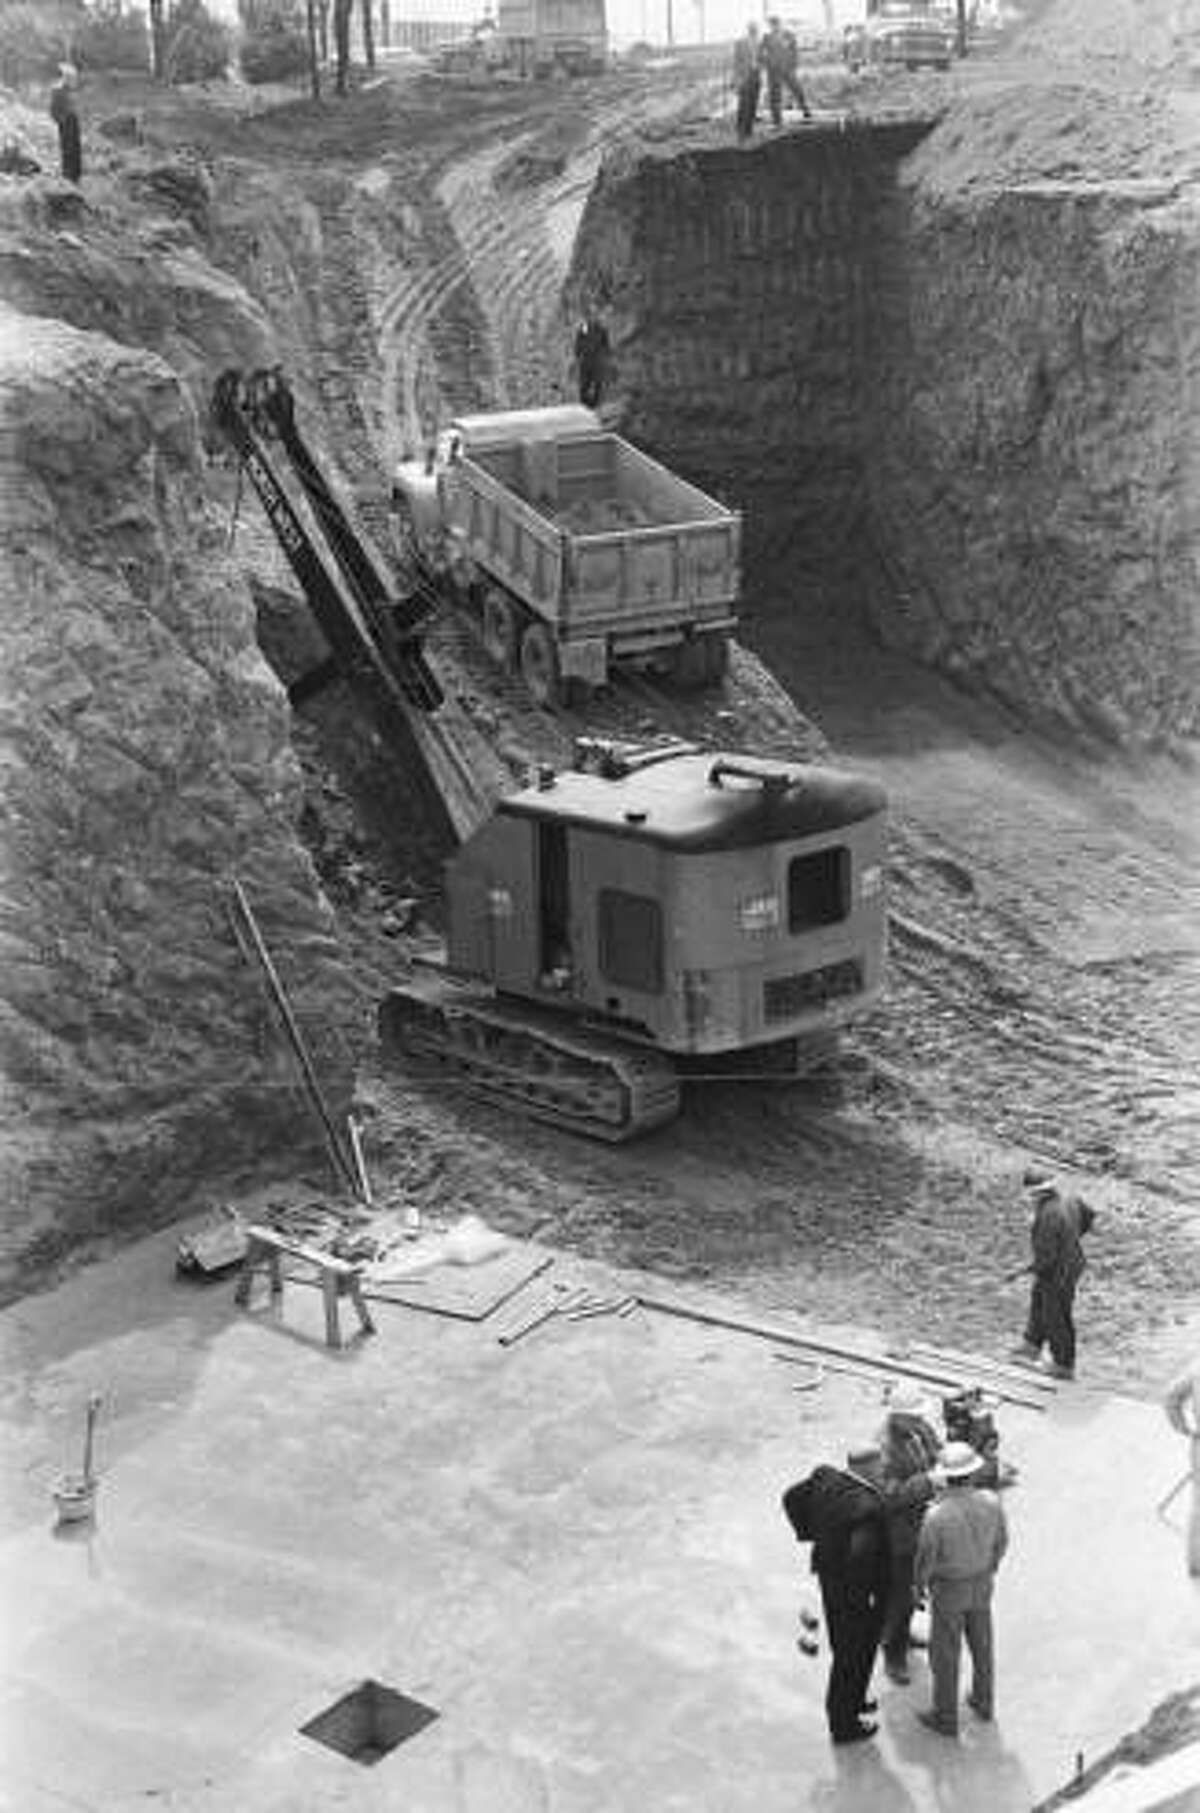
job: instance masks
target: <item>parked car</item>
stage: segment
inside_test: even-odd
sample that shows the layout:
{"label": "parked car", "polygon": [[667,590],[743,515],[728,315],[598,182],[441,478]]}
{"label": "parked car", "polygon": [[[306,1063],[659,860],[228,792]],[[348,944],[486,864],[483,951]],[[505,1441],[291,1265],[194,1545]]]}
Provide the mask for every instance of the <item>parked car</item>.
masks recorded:
{"label": "parked car", "polygon": [[911,71],[927,67],[947,70],[956,51],[957,34],[955,16],[942,11],[922,7],[913,0],[878,0],[878,4],[866,21],[846,27],[843,40],[843,55],[851,71],[869,67],[903,67]]}

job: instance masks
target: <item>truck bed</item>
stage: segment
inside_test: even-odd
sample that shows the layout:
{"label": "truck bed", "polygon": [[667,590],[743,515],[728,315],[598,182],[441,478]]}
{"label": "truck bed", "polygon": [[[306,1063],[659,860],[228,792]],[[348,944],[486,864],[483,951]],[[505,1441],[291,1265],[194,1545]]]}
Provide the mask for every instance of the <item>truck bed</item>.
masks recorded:
{"label": "truck bed", "polygon": [[566,635],[652,633],[659,628],[729,623],[739,584],[740,517],[612,432],[597,432],[548,438],[520,438],[473,449],[458,461],[446,508],[464,538],[471,558]]}

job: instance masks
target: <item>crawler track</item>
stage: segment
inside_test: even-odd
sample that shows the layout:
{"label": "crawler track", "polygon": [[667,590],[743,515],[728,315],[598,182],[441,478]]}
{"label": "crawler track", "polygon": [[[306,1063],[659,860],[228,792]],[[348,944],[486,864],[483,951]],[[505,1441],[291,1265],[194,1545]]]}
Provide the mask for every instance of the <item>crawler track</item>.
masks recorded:
{"label": "crawler track", "polygon": [[526,1003],[510,1008],[503,1001],[433,970],[420,970],[406,986],[389,994],[380,1008],[380,1036],[384,1050],[402,1054],[421,1070],[455,1081],[477,1095],[572,1132],[610,1143],[623,1143],[674,1119],[680,1108],[680,1083],[670,1061],[651,1050],[634,1047],[605,1033],[531,1008]]}

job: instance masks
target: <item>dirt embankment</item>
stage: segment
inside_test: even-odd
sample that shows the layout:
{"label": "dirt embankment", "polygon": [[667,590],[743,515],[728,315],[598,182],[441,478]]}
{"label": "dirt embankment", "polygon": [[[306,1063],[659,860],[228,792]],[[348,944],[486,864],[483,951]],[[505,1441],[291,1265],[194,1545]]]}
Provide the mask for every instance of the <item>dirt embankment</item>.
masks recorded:
{"label": "dirt embankment", "polygon": [[88,205],[57,181],[7,182],[0,197],[0,263],[9,300],[0,323],[0,411],[3,415],[4,949],[2,1017],[5,1094],[0,1290],[105,1229],[170,1219],[204,1174],[311,1138],[290,1073],[274,1048],[267,1005],[232,935],[225,908],[231,876],[241,877],[305,1014],[333,1101],[349,1099],[358,1002],[295,824],[302,799],[285,695],[256,647],[254,608],[218,515],[204,502],[205,464],[197,405],[212,364],[236,348],[261,358],[271,338],[247,294],[202,258],[194,233],[160,238],[175,222]]}

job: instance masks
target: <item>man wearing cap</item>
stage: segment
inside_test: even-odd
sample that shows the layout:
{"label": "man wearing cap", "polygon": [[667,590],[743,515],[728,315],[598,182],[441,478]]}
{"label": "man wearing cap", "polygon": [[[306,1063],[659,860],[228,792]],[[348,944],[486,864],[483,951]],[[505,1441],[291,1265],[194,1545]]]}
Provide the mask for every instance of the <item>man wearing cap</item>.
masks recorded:
{"label": "man wearing cap", "polygon": [[59,77],[50,90],[49,112],[56,125],[59,138],[61,173],[64,179],[77,184],[82,176],[82,155],[80,121],[75,98],[77,71],[69,62],[59,65]]}
{"label": "man wearing cap", "polygon": [[919,1536],[914,1568],[915,1593],[928,1596],[931,1614],[929,1659],[933,1678],[932,1707],[916,1715],[929,1729],[945,1737],[957,1737],[959,1668],[964,1636],[972,1659],[972,1683],[967,1702],[982,1721],[994,1717],[993,1636],[991,1606],[994,1576],[1008,1542],[1006,1521],[999,1496],[972,1483],[983,1461],[967,1442],[950,1442],[943,1451],[940,1464],[947,1491],[927,1511]]}
{"label": "man wearing cap", "polygon": [[1095,1224],[1095,1212],[1080,1196],[1065,1196],[1050,1175],[1032,1168],[1024,1173],[1023,1187],[1033,1204],[1033,1218],[1030,1230],[1033,1280],[1026,1329],[1022,1344],[1015,1351],[1015,1358],[1037,1361],[1045,1344],[1050,1349],[1050,1370],[1055,1377],[1073,1379],[1077,1344],[1072,1310],[1078,1282],[1086,1263],[1081,1239]]}
{"label": "man wearing cap", "polygon": [[768,103],[772,124],[777,128],[782,125],[783,92],[785,87],[808,121],[812,119],[812,114],[798,76],[798,47],[794,32],[784,28],[778,15],[768,19],[768,31],[761,43],[760,60],[767,79]]}
{"label": "man wearing cap", "polygon": [[891,1570],[881,1641],[885,1671],[889,1679],[900,1686],[909,1684],[908,1656],[913,1605],[913,1567],[919,1533],[926,1507],[942,1482],[937,1462],[942,1440],[935,1426],[937,1410],[918,1385],[902,1381],[893,1386],[886,1401],[886,1416],[880,1435],[880,1487],[885,1502]]}

